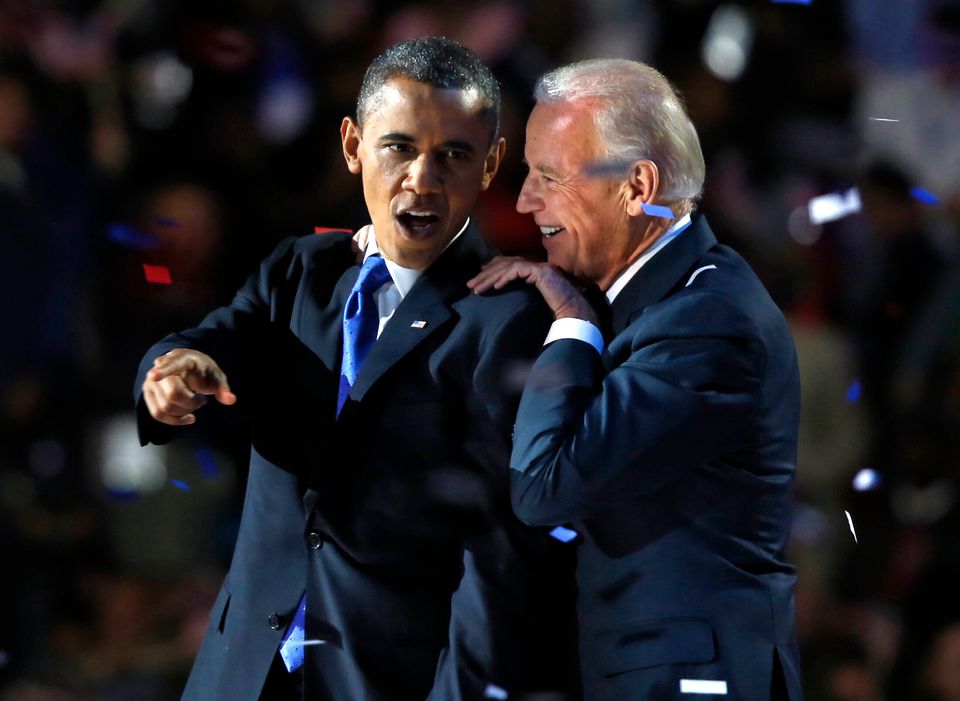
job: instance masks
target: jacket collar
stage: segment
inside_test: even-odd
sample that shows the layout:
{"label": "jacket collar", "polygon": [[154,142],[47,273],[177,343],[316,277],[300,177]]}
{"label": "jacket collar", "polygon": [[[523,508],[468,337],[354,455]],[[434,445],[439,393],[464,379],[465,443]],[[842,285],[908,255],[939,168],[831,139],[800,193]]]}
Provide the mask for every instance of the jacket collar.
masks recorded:
{"label": "jacket collar", "polygon": [[697,260],[718,242],[704,217],[696,216],[688,228],[668,244],[643,266],[617,296],[612,304],[613,330],[615,335],[620,333],[648,306],[660,300],[670,291]]}

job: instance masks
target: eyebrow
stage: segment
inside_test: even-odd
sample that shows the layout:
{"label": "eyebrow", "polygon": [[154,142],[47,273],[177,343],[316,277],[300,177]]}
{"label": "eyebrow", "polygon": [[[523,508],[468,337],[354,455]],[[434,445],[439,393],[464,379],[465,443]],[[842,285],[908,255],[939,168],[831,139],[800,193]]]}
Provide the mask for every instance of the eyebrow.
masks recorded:
{"label": "eyebrow", "polygon": [[[400,132],[391,132],[378,137],[378,143],[392,142],[415,143],[416,139],[410,135]],[[475,154],[476,149],[470,142],[461,140],[449,140],[441,143],[440,148],[452,148]]]}
{"label": "eyebrow", "polygon": [[524,165],[530,170],[534,170],[547,175],[559,177],[560,173],[551,167],[541,164],[535,166],[531,166],[527,159],[524,156],[521,160]]}

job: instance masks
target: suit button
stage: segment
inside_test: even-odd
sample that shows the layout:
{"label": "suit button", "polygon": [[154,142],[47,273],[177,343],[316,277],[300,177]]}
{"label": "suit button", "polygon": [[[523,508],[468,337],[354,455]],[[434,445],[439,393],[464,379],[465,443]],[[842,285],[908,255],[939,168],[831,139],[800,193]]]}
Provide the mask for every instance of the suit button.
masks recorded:
{"label": "suit button", "polygon": [[324,540],[321,533],[317,531],[309,531],[306,537],[306,541],[309,548],[313,550],[319,550],[323,545]]}
{"label": "suit button", "polygon": [[268,623],[271,629],[275,630],[279,630],[281,627],[282,621],[280,616],[276,613],[271,613],[268,618]]}

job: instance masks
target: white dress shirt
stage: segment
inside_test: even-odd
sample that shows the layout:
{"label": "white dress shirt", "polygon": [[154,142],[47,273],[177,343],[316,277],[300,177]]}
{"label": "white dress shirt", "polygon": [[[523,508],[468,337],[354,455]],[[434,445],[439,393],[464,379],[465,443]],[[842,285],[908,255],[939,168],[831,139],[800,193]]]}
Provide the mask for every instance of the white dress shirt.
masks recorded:
{"label": "white dress shirt", "polygon": [[[383,255],[391,280],[375,291],[373,295],[378,307],[379,325],[377,335],[377,339],[403,299],[413,286],[421,275],[423,271],[403,267]],[[364,261],[372,255],[380,253],[376,238],[375,230],[371,227],[369,236],[364,254]],[[444,250],[463,234],[470,222],[468,217],[462,228],[448,243]]]}
{"label": "white dress shirt", "polygon": [[[614,300],[641,268],[661,250],[679,235],[691,222],[691,215],[687,214],[672,225],[652,246],[633,262],[616,278],[611,286],[606,292],[607,301],[612,304]],[[554,321],[550,328],[544,345],[560,339],[574,339],[586,342],[593,346],[599,353],[603,352],[605,346],[602,334],[596,325],[585,320],[574,318],[565,318]]]}

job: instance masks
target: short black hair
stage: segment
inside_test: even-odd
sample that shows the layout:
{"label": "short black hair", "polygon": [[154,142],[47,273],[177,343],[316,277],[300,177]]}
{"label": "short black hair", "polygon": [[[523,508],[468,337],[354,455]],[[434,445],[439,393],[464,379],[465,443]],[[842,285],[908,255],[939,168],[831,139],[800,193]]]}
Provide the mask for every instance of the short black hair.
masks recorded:
{"label": "short black hair", "polygon": [[491,142],[499,136],[500,118],[500,85],[490,70],[475,53],[457,42],[444,37],[422,37],[397,43],[387,49],[373,60],[366,71],[357,100],[356,113],[357,122],[361,128],[386,82],[395,78],[407,78],[435,87],[464,90],[476,90],[480,95],[483,107],[482,113],[490,128]]}

